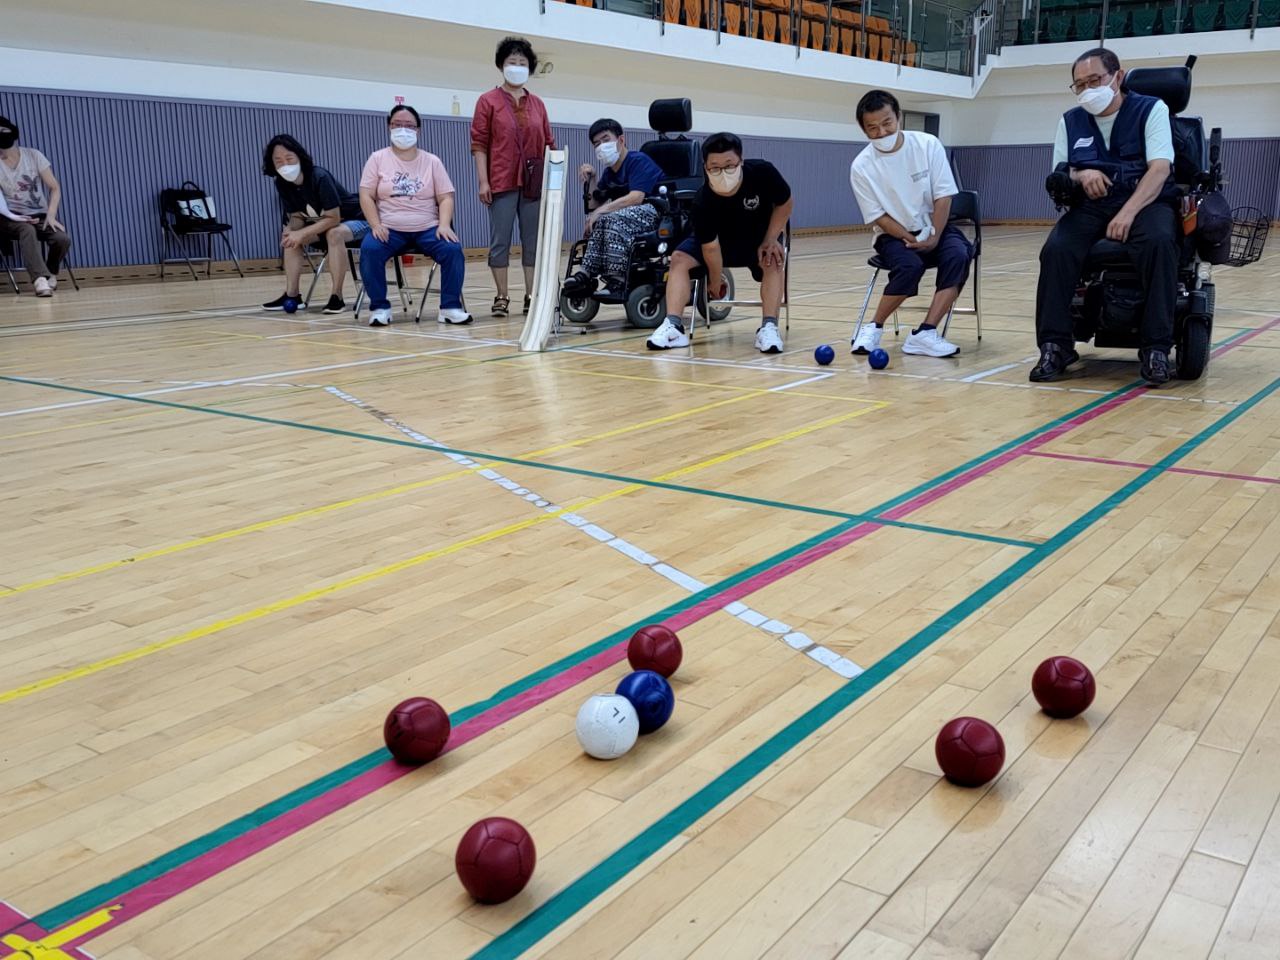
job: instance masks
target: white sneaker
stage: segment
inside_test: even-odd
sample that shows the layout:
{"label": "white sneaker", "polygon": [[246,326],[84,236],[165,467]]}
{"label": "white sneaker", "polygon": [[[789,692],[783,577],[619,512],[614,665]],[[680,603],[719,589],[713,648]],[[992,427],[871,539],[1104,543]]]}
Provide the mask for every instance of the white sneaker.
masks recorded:
{"label": "white sneaker", "polygon": [[34,282],[34,289],[36,297],[49,297],[53,294],[53,289],[50,284],[48,279],[44,277],[37,277]]}
{"label": "white sneaker", "polygon": [[649,350],[661,350],[686,347],[690,346],[690,338],[687,332],[674,324],[668,317],[659,325],[645,343]]}
{"label": "white sneaker", "polygon": [[390,308],[381,308],[372,311],[369,322],[369,326],[378,327],[388,326],[391,324],[392,316]]}
{"label": "white sneaker", "polygon": [[473,318],[464,308],[441,308],[437,316],[437,322],[442,323],[458,325],[472,324]]}
{"label": "white sneaker", "polygon": [[879,327],[870,322],[865,322],[851,343],[853,354],[866,355],[880,347],[883,334],[883,327]]}
{"label": "white sneaker", "polygon": [[47,282],[51,291],[56,291],[58,285],[58,281],[57,277],[50,277]]}
{"label": "white sneaker", "polygon": [[907,354],[928,356],[941,358],[953,356],[959,352],[959,347],[944,339],[936,328],[908,334],[902,345],[902,353]]}
{"label": "white sneaker", "polygon": [[756,348],[763,353],[783,353],[784,345],[776,324],[772,323],[764,323],[757,332],[755,343]]}

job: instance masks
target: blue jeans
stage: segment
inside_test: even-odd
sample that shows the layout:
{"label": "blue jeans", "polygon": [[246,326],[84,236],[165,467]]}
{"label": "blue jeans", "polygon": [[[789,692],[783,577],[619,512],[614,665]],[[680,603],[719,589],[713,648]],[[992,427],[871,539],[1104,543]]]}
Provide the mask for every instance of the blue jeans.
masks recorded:
{"label": "blue jeans", "polygon": [[440,304],[442,309],[462,308],[461,297],[465,272],[465,258],[461,244],[438,240],[436,227],[425,230],[405,232],[390,230],[387,243],[378,240],[372,231],[365,235],[361,244],[360,273],[372,310],[390,308],[390,302],[387,296],[386,264],[388,260],[408,250],[418,252],[434,260],[440,268]]}

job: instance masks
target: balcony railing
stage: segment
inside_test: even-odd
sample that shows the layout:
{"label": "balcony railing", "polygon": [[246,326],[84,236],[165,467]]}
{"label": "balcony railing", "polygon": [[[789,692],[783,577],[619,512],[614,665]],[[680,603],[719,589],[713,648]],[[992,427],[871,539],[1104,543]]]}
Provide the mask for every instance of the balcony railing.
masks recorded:
{"label": "balcony railing", "polygon": [[1032,0],[1025,3],[1005,3],[1001,5],[998,33],[1002,44],[1104,41],[1128,37],[1161,36],[1228,30],[1250,30],[1280,26],[1280,0],[1177,0],[1161,2],[1141,0]]}

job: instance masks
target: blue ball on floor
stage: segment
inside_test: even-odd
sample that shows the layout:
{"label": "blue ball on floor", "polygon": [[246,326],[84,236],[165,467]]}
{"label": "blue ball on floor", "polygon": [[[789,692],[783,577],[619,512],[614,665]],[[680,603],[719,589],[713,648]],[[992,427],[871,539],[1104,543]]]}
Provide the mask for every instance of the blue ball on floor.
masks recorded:
{"label": "blue ball on floor", "polygon": [[887,368],[889,364],[889,355],[885,350],[878,348],[869,353],[868,360],[871,367],[878,370]]}
{"label": "blue ball on floor", "polygon": [[291,314],[295,313],[299,307],[299,300],[291,297],[286,297],[282,304],[284,312]]}
{"label": "blue ball on floor", "polygon": [[648,734],[662,727],[670,718],[675,704],[674,693],[667,679],[657,672],[649,670],[640,670],[628,674],[619,684],[615,692],[628,700],[634,707],[638,716],[640,734]]}
{"label": "blue ball on floor", "polygon": [[830,345],[822,344],[815,349],[814,353],[814,357],[817,363],[824,366],[829,365],[835,359],[835,351]]}

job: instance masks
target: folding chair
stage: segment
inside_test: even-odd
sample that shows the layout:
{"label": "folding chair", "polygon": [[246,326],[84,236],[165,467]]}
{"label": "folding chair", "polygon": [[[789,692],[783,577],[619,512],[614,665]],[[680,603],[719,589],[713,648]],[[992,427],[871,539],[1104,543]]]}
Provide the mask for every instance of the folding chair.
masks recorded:
{"label": "folding chair", "polygon": [[[713,319],[720,320],[727,316],[730,309],[734,307],[762,307],[763,300],[739,300],[734,297],[734,289],[731,275],[729,276],[730,290],[728,299],[720,300],[709,300],[709,292],[706,281],[705,270],[700,270],[694,278],[693,287],[693,297],[696,308],[689,329],[691,345],[694,330],[697,325],[697,314],[701,312],[705,326],[709,328]],[[784,233],[783,294],[781,305],[785,332],[789,333],[789,266],[791,242],[791,225],[788,220]],[[733,266],[725,264],[725,273]]]}
{"label": "folding chair", "polygon": [[[980,306],[981,247],[981,221],[979,197],[976,191],[964,190],[953,196],[948,225],[958,223],[971,225],[975,234],[971,241],[974,249],[973,266],[973,307],[952,306],[941,328],[941,335],[945,337],[952,315],[956,313],[975,315],[978,341],[982,339]],[[873,269],[853,336],[855,340],[861,329],[880,272],[887,268],[887,264],[876,253],[866,261]],[[896,310],[893,316],[895,337],[899,332],[898,314]],[[921,309],[916,306],[909,309]]]}
{"label": "folding chair", "polygon": [[[7,238],[0,238],[0,261],[3,261],[5,271],[15,294],[19,293],[20,289],[13,271],[16,252],[11,240]],[[63,256],[62,267],[66,270],[75,290],[79,291],[78,279],[75,275],[70,263],[69,256]],[[41,240],[42,255],[47,259],[48,253],[48,244]]]}
{"label": "folding chair", "polygon": [[[179,188],[167,188],[161,191],[159,200],[161,237],[159,265],[161,281],[164,277],[166,264],[185,262],[194,280],[199,280],[193,263],[207,264],[206,276],[211,276],[212,262],[212,240],[215,235],[221,239],[241,278],[244,274],[227,236],[233,226],[217,220],[212,208],[212,200],[193,182],[187,181]],[[204,236],[206,240],[206,253],[204,257],[190,255],[187,242],[190,238]],[[171,243],[181,253],[181,257],[168,257]]]}
{"label": "folding chair", "polygon": [[[328,250],[327,240],[322,236],[302,249],[312,273],[307,293],[303,300],[303,304],[310,304],[320,276],[327,264]],[[360,284],[359,274],[356,268],[356,254],[360,246],[360,241],[352,240],[345,245],[349,268],[356,281],[358,289]],[[318,254],[318,261],[313,255]]]}
{"label": "folding chair", "polygon": [[[411,247],[392,259],[395,274],[394,278],[403,308],[407,314],[413,303],[413,290],[407,286],[403,271],[402,256],[407,255],[419,256],[431,261],[427,281],[422,291],[414,318],[414,323],[420,323],[422,313],[434,283],[438,266],[436,261],[416,247]],[[365,291],[363,281],[358,281],[357,296],[354,311],[355,318],[359,319],[360,308],[364,298]],[[355,265],[352,247],[348,245],[349,256],[351,256],[352,270],[355,274]],[[465,296],[462,303],[465,310]]]}

